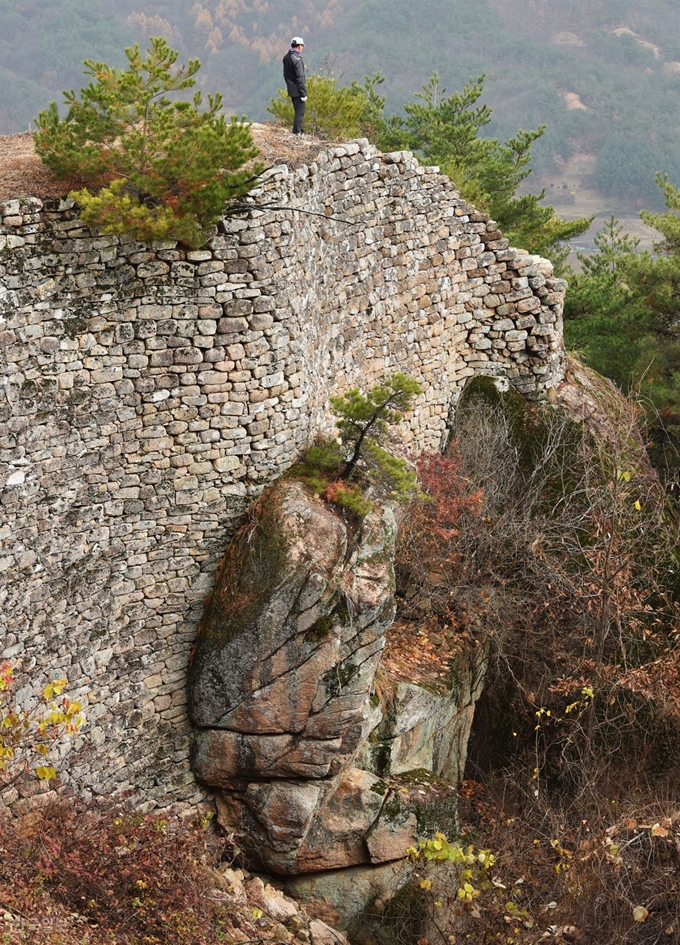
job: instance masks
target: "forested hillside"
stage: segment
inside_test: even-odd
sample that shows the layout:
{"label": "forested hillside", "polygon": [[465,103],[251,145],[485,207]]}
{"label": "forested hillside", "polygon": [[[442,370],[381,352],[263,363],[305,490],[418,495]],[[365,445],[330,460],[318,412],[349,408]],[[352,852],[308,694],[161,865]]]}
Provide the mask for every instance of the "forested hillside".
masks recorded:
{"label": "forested hillside", "polygon": [[124,44],[162,34],[185,55],[203,59],[202,84],[224,93],[227,107],[257,120],[267,117],[266,106],[280,84],[280,60],[293,31],[308,36],[306,58],[310,70],[333,69],[347,81],[381,70],[388,109],[399,112],[436,69],[448,91],[460,89],[469,77],[486,73],[485,98],[495,111],[488,133],[504,137],[518,129],[548,124],[548,131],[534,148],[534,168],[555,203],[565,206],[575,199],[571,192],[595,187],[612,209],[635,211],[636,206],[660,204],[653,173],[659,169],[680,180],[680,131],[676,97],[680,88],[680,6],[672,0],[591,0],[421,0],[306,0],[297,4],[258,0],[197,0],[193,5],[174,0],[122,0],[114,6],[87,0],[0,0],[1,85],[0,90],[0,133],[26,130],[40,107],[60,95],[61,88],[79,87],[82,58],[100,58],[116,64]]}

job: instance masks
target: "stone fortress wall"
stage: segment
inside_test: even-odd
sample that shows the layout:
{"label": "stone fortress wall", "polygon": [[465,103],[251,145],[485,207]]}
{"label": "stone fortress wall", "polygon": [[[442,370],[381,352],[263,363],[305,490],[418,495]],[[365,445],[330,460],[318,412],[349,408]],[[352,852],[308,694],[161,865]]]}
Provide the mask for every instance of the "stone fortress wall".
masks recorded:
{"label": "stone fortress wall", "polygon": [[327,398],[353,385],[368,387],[397,369],[415,377],[424,389],[402,427],[405,449],[437,449],[445,439],[449,415],[467,379],[478,373],[507,377],[522,393],[536,397],[562,379],[563,364],[561,314],[565,284],[553,278],[550,263],[509,247],[493,223],[466,204],[439,170],[420,166],[408,152],[381,154],[362,139],[320,152],[307,165],[271,167],[253,198],[271,208],[224,221],[206,249],[192,252],[170,243],[152,247],[84,229],[68,200],[44,205],[34,197],[8,201],[0,209],[0,657],[20,662],[19,701],[29,705],[33,689],[57,674],[68,677],[69,691],[87,702],[89,740],[65,770],[85,794],[131,791],[149,806],[196,802],[202,795],[190,771],[185,679],[195,632],[221,556],[249,501],[278,477],[319,431],[333,429]]}

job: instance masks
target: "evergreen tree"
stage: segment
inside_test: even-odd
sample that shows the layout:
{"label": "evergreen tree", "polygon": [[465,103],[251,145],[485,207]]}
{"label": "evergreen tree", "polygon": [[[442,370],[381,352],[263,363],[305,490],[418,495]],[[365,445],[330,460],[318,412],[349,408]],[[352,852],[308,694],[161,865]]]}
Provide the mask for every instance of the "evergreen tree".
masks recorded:
{"label": "evergreen tree", "polygon": [[[400,421],[405,411],[409,409],[413,397],[422,391],[415,379],[398,372],[364,394],[357,388],[352,388],[345,395],[330,398],[331,405],[339,418],[336,422],[346,453],[346,462],[341,477],[346,482],[356,476],[358,464],[362,461],[373,470],[373,476],[386,475],[389,480],[394,473],[390,454],[380,446],[386,435],[389,425]],[[400,470],[406,474],[406,467],[402,460],[397,460]]]}
{"label": "evergreen tree", "polygon": [[655,413],[651,431],[653,458],[661,472],[668,477],[677,480],[680,473],[680,215],[680,189],[671,184],[666,175],[656,174],[656,180],[663,193],[668,211],[664,213],[641,212],[641,219],[660,234],[661,238],[654,246],[654,253],[646,252],[630,258],[626,270],[626,277],[637,289],[643,301],[650,342],[643,361],[638,367],[639,376],[646,372],[640,386],[650,400]]}
{"label": "evergreen tree", "polygon": [[440,165],[442,171],[452,178],[464,197],[495,220],[512,243],[549,257],[558,265],[564,262],[568,253],[566,242],[587,229],[592,220],[585,218],[567,221],[555,216],[552,207],[540,205],[545,193],[517,196],[518,188],[530,174],[531,146],[545,133],[545,125],[533,131],[520,131],[504,143],[479,136],[491,119],[491,107],[478,103],[484,88],[484,75],[470,80],[461,91],[447,96],[436,71],[417,97],[420,101],[405,105],[406,118],[394,117],[385,122],[378,136],[378,144],[386,149],[407,148],[420,154],[426,161]]}
{"label": "evergreen tree", "polygon": [[656,176],[668,205],[668,212],[659,214],[643,211],[642,218],[662,235],[653,252],[636,253],[637,241],[625,235],[612,217],[596,240],[597,252],[590,257],[580,257],[584,271],[572,279],[565,306],[565,339],[569,347],[574,348],[598,371],[616,382],[624,392],[636,392],[646,409],[650,456],[663,478],[676,481],[680,472],[680,216],[680,192],[665,177]]}
{"label": "evergreen tree", "polygon": [[323,439],[307,450],[302,462],[290,471],[329,501],[362,516],[371,511],[371,502],[364,496],[364,491],[402,501],[409,499],[416,486],[416,475],[405,459],[393,455],[384,445],[390,425],[398,423],[421,388],[412,377],[397,372],[363,394],[358,388],[351,388],[343,395],[329,398],[332,408],[337,417],[336,424],[340,439]]}
{"label": "evergreen tree", "polygon": [[639,293],[628,280],[627,268],[635,254],[638,241],[625,234],[622,227],[612,215],[595,237],[596,251],[591,254],[577,254],[583,271],[570,277],[564,312],[565,338],[568,347],[575,350],[598,372],[614,380],[624,392],[630,392],[638,380],[637,371],[649,342],[649,329],[646,312]]}
{"label": "evergreen tree", "polygon": [[93,79],[77,96],[74,91],[63,93],[68,109],[66,119],[60,119],[56,102],[38,115],[35,151],[59,178],[78,177],[88,186],[74,194],[86,223],[111,233],[130,232],[143,241],[173,238],[195,247],[204,243],[210,226],[219,218],[228,202],[248,192],[262,167],[253,163],[257,153],[248,124],[234,119],[228,123],[221,111],[222,97],[209,95],[206,109],[199,91],[190,102],[173,96],[194,86],[201,61],[193,58],[186,67],[176,67],[178,55],[163,38],[153,37],[144,57],[138,45],[126,50],[129,68],[119,69],[86,59],[84,72]]}

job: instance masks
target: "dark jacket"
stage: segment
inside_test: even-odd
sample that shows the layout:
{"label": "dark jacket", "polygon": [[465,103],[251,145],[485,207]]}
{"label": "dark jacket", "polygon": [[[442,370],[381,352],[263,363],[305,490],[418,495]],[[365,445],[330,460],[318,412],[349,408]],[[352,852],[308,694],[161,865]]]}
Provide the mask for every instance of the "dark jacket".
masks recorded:
{"label": "dark jacket", "polygon": [[291,48],[283,59],[283,76],[285,80],[288,93],[291,98],[307,96],[307,92],[304,63],[302,57],[295,49]]}

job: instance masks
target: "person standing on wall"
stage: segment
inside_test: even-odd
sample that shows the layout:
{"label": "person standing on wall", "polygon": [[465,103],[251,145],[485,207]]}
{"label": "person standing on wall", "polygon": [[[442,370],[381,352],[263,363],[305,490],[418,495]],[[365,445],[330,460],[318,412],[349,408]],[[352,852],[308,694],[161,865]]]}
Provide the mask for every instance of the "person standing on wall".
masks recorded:
{"label": "person standing on wall", "polygon": [[286,83],[288,94],[292,100],[294,111],[294,119],[292,131],[295,135],[303,134],[302,124],[305,112],[305,104],[307,100],[307,92],[304,63],[302,57],[302,52],[304,48],[304,39],[296,36],[291,41],[291,47],[283,59],[283,76]]}

